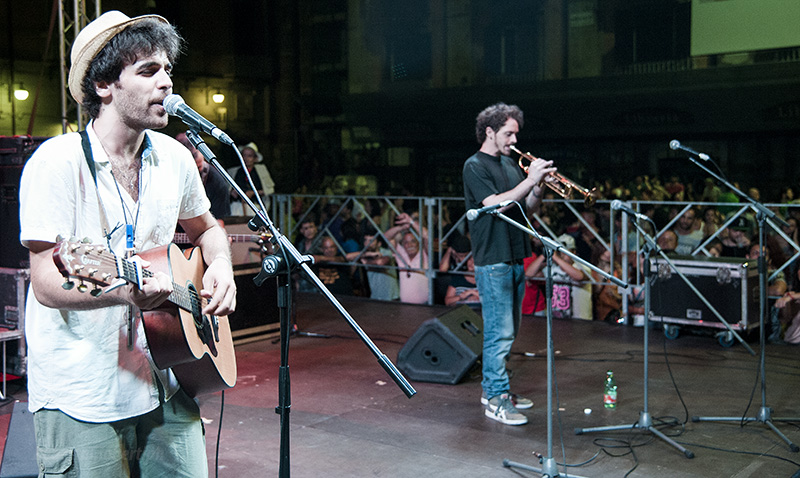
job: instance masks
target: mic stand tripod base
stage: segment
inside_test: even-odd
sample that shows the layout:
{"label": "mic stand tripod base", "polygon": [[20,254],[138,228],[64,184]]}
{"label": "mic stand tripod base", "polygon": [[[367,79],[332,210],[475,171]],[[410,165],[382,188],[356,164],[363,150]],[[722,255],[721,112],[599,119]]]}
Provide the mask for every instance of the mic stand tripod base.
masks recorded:
{"label": "mic stand tripod base", "polygon": [[704,417],[692,416],[692,422],[714,421],[749,422],[755,422],[762,423],[766,425],[787,444],[789,448],[792,452],[796,452],[800,451],[800,447],[794,443],[786,436],[773,424],[773,420],[777,421],[796,422],[800,421],[800,417],[775,418],[771,418],[772,408],[761,406],[756,417]]}
{"label": "mic stand tripod base", "polygon": [[638,429],[642,431],[649,432],[656,436],[677,449],[683,453],[686,457],[691,459],[695,456],[693,452],[685,448],[652,426],[652,416],[647,412],[641,410],[639,420],[632,425],[605,426],[581,429],[577,427],[574,431],[577,436],[584,433],[612,431],[629,430]]}
{"label": "mic stand tripod base", "polygon": [[550,457],[551,458],[539,458],[543,466],[539,468],[532,467],[524,464],[511,461],[507,459],[503,461],[503,466],[507,468],[517,468],[528,471],[537,472],[541,472],[543,477],[554,478],[561,476],[568,478],[585,478],[579,475],[569,474],[559,475],[557,468],[557,464],[554,458]]}

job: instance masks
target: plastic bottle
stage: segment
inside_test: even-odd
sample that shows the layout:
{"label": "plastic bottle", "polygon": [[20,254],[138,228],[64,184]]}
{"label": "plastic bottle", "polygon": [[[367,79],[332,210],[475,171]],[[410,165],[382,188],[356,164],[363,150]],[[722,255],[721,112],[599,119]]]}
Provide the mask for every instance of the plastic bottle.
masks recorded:
{"label": "plastic bottle", "polygon": [[604,387],[604,407],[612,409],[616,408],[617,400],[617,385],[615,380],[614,375],[612,370],[607,370]]}

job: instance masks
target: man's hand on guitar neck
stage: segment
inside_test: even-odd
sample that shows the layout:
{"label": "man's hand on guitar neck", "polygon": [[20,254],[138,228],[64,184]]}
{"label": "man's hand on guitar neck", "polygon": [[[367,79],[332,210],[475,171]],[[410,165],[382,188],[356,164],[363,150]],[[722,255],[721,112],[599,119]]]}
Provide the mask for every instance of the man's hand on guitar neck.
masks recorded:
{"label": "man's hand on guitar neck", "polygon": [[[141,288],[134,284],[127,284],[125,288],[127,292],[129,302],[137,307],[141,310],[152,310],[164,303],[173,291],[173,283],[171,278],[165,273],[161,271],[154,271],[152,275],[141,279]],[[145,269],[149,267],[150,263],[135,255],[130,261],[139,263]]]}

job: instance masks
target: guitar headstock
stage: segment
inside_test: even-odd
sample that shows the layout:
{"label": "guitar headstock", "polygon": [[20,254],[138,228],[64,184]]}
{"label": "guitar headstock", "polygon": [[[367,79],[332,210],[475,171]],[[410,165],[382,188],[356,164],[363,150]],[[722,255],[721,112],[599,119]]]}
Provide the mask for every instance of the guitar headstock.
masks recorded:
{"label": "guitar headstock", "polygon": [[88,290],[87,282],[95,285],[90,294],[97,296],[103,292],[99,287],[109,286],[118,276],[116,256],[103,245],[99,244],[92,244],[88,241],[70,240],[62,240],[55,247],[53,253],[53,259],[60,273],[64,276],[66,280],[62,287],[68,290],[75,286],[74,279],[79,281],[78,290],[83,293]]}

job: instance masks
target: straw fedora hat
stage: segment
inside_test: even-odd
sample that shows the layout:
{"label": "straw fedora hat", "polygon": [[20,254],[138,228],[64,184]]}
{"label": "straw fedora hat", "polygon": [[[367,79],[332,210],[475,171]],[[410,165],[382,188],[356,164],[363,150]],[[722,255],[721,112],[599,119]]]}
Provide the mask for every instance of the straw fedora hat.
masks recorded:
{"label": "straw fedora hat", "polygon": [[257,146],[254,142],[251,142],[243,146],[239,146],[237,147],[240,153],[241,153],[246,149],[251,149],[255,152],[256,156],[256,161],[254,162],[258,163],[262,162],[263,158],[263,154],[259,152],[259,150]]}
{"label": "straw fedora hat", "polygon": [[147,19],[153,19],[168,23],[166,19],[158,15],[144,15],[132,18],[119,11],[110,11],[103,14],[83,28],[74,41],[71,53],[71,66],[68,78],[68,85],[71,95],[79,104],[83,102],[84,96],[81,85],[92,60],[113,37],[129,26]]}

